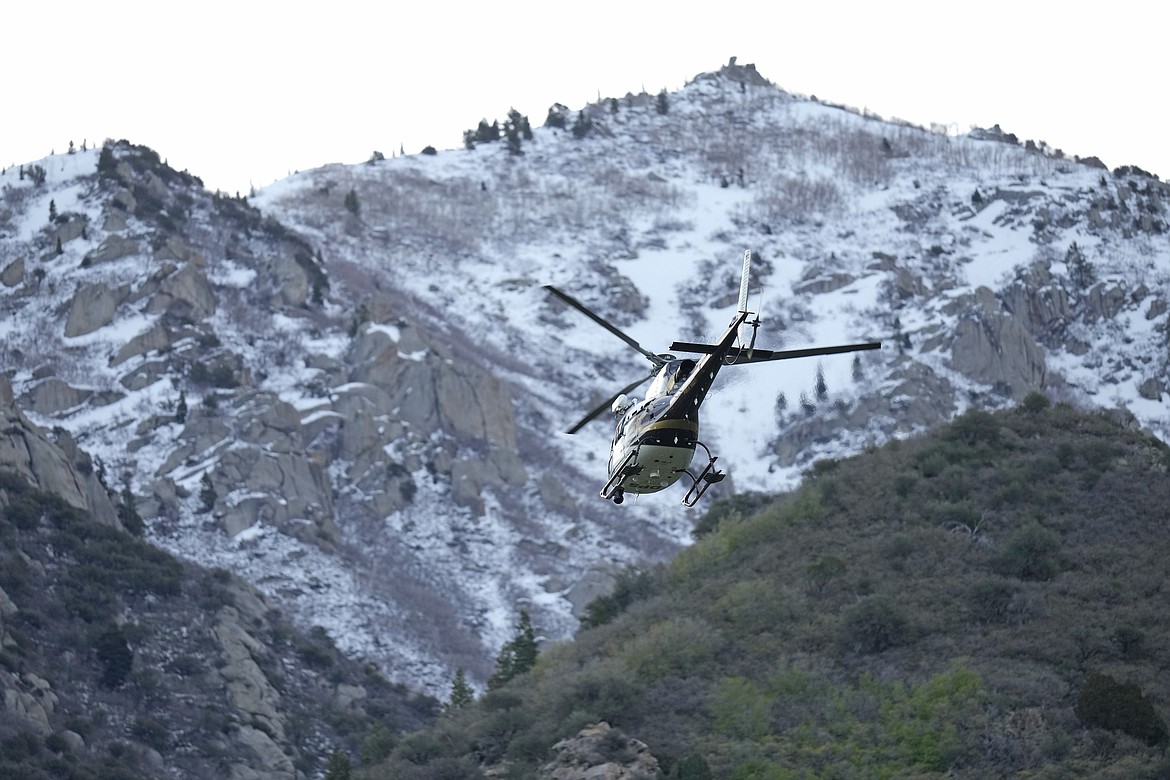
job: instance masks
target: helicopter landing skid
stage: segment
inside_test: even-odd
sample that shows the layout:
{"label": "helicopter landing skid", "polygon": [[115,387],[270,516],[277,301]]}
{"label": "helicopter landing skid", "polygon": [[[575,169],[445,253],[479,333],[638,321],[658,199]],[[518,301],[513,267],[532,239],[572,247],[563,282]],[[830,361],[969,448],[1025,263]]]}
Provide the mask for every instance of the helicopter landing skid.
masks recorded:
{"label": "helicopter landing skid", "polygon": [[711,455],[710,450],[700,442],[696,442],[707,452],[709,462],[696,478],[688,471],[684,472],[693,479],[693,484],[682,499],[682,503],[689,508],[694,506],[711,485],[720,482],[725,478],[726,474],[716,469],[715,464],[718,457]]}
{"label": "helicopter landing skid", "polygon": [[603,499],[612,500],[619,505],[624,499],[624,492],[621,486],[626,477],[636,474],[641,471],[642,467],[635,465],[637,450],[628,453],[619,466],[613,472],[601,490],[600,495]]}

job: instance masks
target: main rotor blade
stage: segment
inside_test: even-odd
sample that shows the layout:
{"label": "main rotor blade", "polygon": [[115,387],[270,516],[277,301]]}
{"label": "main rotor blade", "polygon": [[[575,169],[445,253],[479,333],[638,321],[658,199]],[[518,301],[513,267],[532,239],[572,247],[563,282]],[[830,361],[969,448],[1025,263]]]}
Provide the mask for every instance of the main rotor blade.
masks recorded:
{"label": "main rotor blade", "polygon": [[664,365],[665,361],[656,354],[645,349],[631,337],[575,299],[567,294],[550,285],[544,285],[544,288],[564,302],[576,309],[616,336],[650,360],[656,369]]}
{"label": "main rotor blade", "polygon": [[[880,349],[882,342],[867,342],[863,343],[776,351],[755,348],[749,357],[746,350],[741,350],[733,359],[728,361],[729,364],[743,364],[817,356]],[[671,351],[676,351],[706,354],[714,353],[717,349],[716,345],[688,342],[673,342],[670,347]]]}
{"label": "main rotor blade", "polygon": [[604,412],[610,409],[613,403],[618,397],[631,391],[651,378],[653,373],[628,385],[611,396],[592,410],[583,418],[565,433],[573,434]]}

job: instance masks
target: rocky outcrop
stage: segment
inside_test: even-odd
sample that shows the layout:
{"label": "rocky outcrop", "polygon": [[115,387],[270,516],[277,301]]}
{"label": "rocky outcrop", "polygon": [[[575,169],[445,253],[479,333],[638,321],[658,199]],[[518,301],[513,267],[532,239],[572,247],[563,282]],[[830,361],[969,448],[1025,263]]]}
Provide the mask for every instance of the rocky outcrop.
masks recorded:
{"label": "rocky outcrop", "polygon": [[[269,523],[299,537],[309,532],[319,540],[337,540],[331,489],[321,460],[307,453],[297,410],[269,392],[249,392],[232,401],[230,411],[202,407],[190,409],[177,446],[156,474],[161,478],[211,464],[207,472],[218,498],[212,510],[229,537],[261,522]],[[160,506],[166,503],[160,496]]]}
{"label": "rocky outcrop", "polygon": [[[116,510],[105,488],[95,473],[92,459],[77,446],[72,436],[62,429],[56,429],[51,437],[33,424],[16,408],[10,404],[0,404],[0,468],[14,472],[41,490],[57,494],[73,507],[89,512],[97,521],[110,525],[120,526]],[[6,379],[0,379],[8,392],[0,392],[0,401],[12,395]]]}
{"label": "rocky outcrop", "polygon": [[1028,267],[1003,292],[1003,306],[1012,315],[1023,319],[1032,333],[1043,343],[1055,345],[1064,329],[1073,317],[1069,294],[1063,285],[1051,274],[1049,264],[1045,262],[1037,262]]}
{"label": "rocky outcrop", "polygon": [[151,313],[166,312],[178,318],[197,322],[213,314],[216,308],[216,300],[205,272],[197,264],[189,263],[158,282],[158,287],[151,297],[146,310]]}
{"label": "rocky outcrop", "polygon": [[94,251],[86,255],[83,261],[83,266],[91,266],[110,262],[139,252],[141,248],[137,240],[116,234],[112,234]]}
{"label": "rocky outcrop", "polygon": [[222,506],[217,512],[221,525],[230,537],[262,521],[287,529],[293,536],[301,536],[303,531],[289,525],[294,521],[310,520],[321,539],[336,540],[337,532],[332,519],[332,506],[329,489],[321,469],[301,452],[274,454],[252,446],[230,449],[222,455],[212,477],[213,485],[219,484],[218,493],[225,496]]}
{"label": "rocky outcrop", "polygon": [[1043,389],[1048,378],[1044,355],[1031,334],[1024,319],[1013,316],[1003,308],[990,289],[980,286],[968,300],[965,310],[961,312],[950,346],[952,367],[969,378],[992,387],[1018,401],[1033,390]]}
{"label": "rocky outcrop", "polygon": [[[20,724],[33,733],[43,737],[53,732],[50,719],[59,701],[48,681],[32,672],[16,673],[0,667],[0,702],[9,722]],[[0,588],[0,651],[22,653],[28,650],[22,648],[14,635],[7,630],[6,623],[20,612],[17,606]]]}
{"label": "rocky outcrop", "polygon": [[126,287],[112,289],[103,282],[82,286],[74,295],[67,317],[64,332],[65,337],[75,337],[93,332],[113,321],[118,305],[126,299],[129,291]]}
{"label": "rocky outcrop", "polygon": [[160,322],[156,324],[147,331],[136,336],[123,346],[110,361],[110,366],[118,366],[133,357],[147,353],[153,350],[164,350],[173,344],[173,337],[166,325]]}
{"label": "rocky outcrop", "polygon": [[57,377],[50,377],[43,380],[24,393],[20,399],[20,406],[42,416],[52,416],[58,413],[75,407],[82,403],[92,395],[91,391],[73,387]]}
{"label": "rocky outcrop", "polygon": [[541,768],[537,776],[538,780],[638,780],[660,776],[659,761],[650,753],[646,743],[628,737],[604,721],[584,728],[574,737],[563,740],[552,746],[557,758]]}
{"label": "rocky outcrop", "polygon": [[217,672],[224,685],[228,698],[233,708],[243,713],[271,739],[284,740],[285,726],[279,711],[280,694],[267,678],[256,660],[265,660],[269,650],[262,643],[248,632],[241,623],[239,611],[235,607],[226,606],[221,609],[211,633],[224,659]]}
{"label": "rocky outcrop", "polygon": [[303,306],[307,300],[310,292],[310,281],[306,272],[294,259],[282,256],[272,261],[271,272],[275,280],[278,290],[277,303],[289,306],[298,307]]}
{"label": "rocky outcrop", "polygon": [[[525,483],[528,476],[518,457],[511,396],[504,383],[469,363],[455,360],[435,346],[425,343],[416,329],[406,325],[374,326],[367,328],[355,342],[351,350],[353,369],[349,380],[367,385],[361,393],[370,415],[399,420],[415,442],[423,443],[434,431],[446,435],[456,449],[454,456],[431,461],[440,471],[451,474],[455,499],[462,505],[477,508],[482,489],[491,482],[517,488]],[[373,442],[386,439],[387,429],[366,425],[346,435],[347,449],[370,452]],[[361,443],[354,442],[354,434],[363,438]]]}
{"label": "rocky outcrop", "polygon": [[1082,316],[1085,322],[1090,324],[1103,320],[1113,319],[1129,302],[1129,294],[1123,285],[1102,282],[1090,288],[1083,302],[1083,312]]}
{"label": "rocky outcrop", "polygon": [[827,272],[807,276],[793,285],[792,290],[795,295],[810,294],[825,294],[843,288],[853,283],[856,279],[852,274],[841,272]]}

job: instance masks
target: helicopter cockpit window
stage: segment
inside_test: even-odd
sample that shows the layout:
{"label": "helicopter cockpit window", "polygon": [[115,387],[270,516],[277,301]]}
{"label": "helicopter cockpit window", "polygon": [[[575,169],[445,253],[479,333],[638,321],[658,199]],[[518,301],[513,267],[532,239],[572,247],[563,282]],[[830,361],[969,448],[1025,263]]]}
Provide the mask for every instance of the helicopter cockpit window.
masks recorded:
{"label": "helicopter cockpit window", "polygon": [[670,362],[662,367],[651,386],[648,396],[657,396],[669,393],[676,389],[691,373],[695,365],[695,360],[684,359]]}

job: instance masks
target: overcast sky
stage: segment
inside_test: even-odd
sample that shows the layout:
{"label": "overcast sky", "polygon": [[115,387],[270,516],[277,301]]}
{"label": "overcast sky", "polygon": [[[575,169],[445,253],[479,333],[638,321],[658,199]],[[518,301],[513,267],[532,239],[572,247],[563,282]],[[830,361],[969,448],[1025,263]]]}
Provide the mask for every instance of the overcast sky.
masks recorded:
{"label": "overcast sky", "polygon": [[1001,126],[1005,130],[1081,156],[1098,155],[1110,168],[1130,163],[1170,180],[1165,80],[1170,68],[1170,4],[1125,0],[1086,6],[1061,2],[800,2],[736,3],[640,0],[578,2],[355,2],[344,0],[312,3],[208,0],[185,4],[118,0],[7,3],[0,32],[3,111],[0,115],[0,167],[31,161],[74,144],[122,138],[153,148],[174,167],[200,176],[209,188],[243,193],[299,171],[334,162],[359,163],[377,149],[385,154],[460,147],[463,132],[485,119],[502,119],[513,106],[539,127],[554,101],[576,109],[597,98],[678,88],[701,72],[716,70],[735,56],[783,89],[923,124]]}

